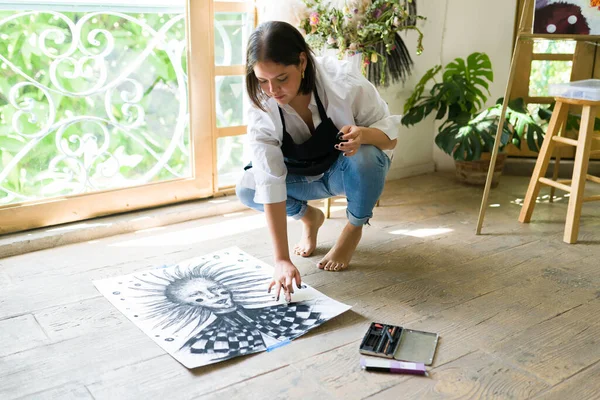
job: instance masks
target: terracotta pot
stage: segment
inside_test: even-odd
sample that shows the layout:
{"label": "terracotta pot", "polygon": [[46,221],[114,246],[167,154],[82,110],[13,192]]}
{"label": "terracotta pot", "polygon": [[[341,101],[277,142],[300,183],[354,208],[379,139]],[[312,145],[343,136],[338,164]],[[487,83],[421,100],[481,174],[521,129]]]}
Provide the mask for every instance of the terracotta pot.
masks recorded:
{"label": "terracotta pot", "polygon": [[[483,153],[481,159],[476,161],[455,161],[456,175],[457,180],[463,183],[471,185],[484,186],[486,181],[488,171],[491,157],[491,153]],[[507,155],[504,153],[499,153],[497,158],[492,181],[492,187],[498,186],[499,182]]]}

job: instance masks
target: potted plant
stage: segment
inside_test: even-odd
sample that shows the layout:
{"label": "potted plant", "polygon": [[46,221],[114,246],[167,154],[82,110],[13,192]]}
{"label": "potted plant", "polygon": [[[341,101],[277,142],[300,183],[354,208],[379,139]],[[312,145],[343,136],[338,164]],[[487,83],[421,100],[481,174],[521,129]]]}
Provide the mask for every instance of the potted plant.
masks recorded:
{"label": "potted plant", "polygon": [[[405,104],[402,125],[411,126],[423,120],[435,110],[437,120],[444,120],[440,127],[434,141],[440,149],[453,157],[455,161],[457,177],[460,181],[471,184],[484,184],[486,179],[503,100],[499,99],[495,105],[484,109],[489,93],[489,85],[493,80],[492,66],[488,56],[484,53],[475,52],[465,59],[457,58],[444,67],[437,65],[426,72]],[[530,149],[537,150],[542,143],[544,131],[527,109],[522,98],[517,98],[509,102],[505,117],[505,122],[501,138],[500,151],[510,142],[519,148],[522,140],[527,140]],[[491,185],[496,186],[507,154],[501,153],[498,158]],[[427,93],[425,87],[431,80],[435,82]],[[440,81],[435,78],[441,73],[442,77]]]}
{"label": "potted plant", "polygon": [[412,30],[418,32],[417,53],[421,55],[423,34],[416,25],[417,21],[426,18],[417,15],[416,0],[303,0],[306,6],[306,16],[299,22],[299,28],[306,33],[306,39],[313,49],[319,51],[330,49],[334,50],[340,59],[348,57],[360,58],[362,73],[377,86],[388,86],[391,82],[404,81],[411,72],[413,63],[407,47],[399,34],[403,31]]}

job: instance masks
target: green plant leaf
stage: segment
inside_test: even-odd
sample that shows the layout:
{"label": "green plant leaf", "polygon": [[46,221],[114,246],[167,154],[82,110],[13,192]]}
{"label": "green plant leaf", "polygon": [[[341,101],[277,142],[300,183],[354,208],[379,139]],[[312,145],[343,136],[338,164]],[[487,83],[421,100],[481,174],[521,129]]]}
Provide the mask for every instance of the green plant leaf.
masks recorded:
{"label": "green plant leaf", "polygon": [[439,131],[438,135],[436,135],[435,140],[436,145],[443,151],[447,154],[452,155],[455,148],[457,142],[455,136],[455,130],[456,124],[451,124],[451,125]]}
{"label": "green plant leaf", "polygon": [[446,113],[448,107],[444,104],[441,104],[439,108],[437,113],[435,117],[436,120],[439,120],[443,119]]}
{"label": "green plant leaf", "polygon": [[417,84],[413,92],[410,97],[406,102],[404,106],[404,113],[408,113],[409,109],[415,106],[417,102],[422,95],[425,89],[425,85],[441,70],[442,66],[441,65],[437,65],[427,71]]}
{"label": "green plant leaf", "polygon": [[401,123],[406,126],[410,126],[415,124],[421,121],[425,118],[432,112],[436,105],[434,99],[430,97],[427,97],[417,105],[412,107],[402,118]]}
{"label": "green plant leaf", "polygon": [[529,149],[533,151],[538,151],[536,144],[535,139],[533,135],[525,135],[527,143]]}
{"label": "green plant leaf", "polygon": [[493,74],[491,62],[487,54],[476,52],[468,56],[466,62],[464,59],[458,58],[446,65],[443,77],[444,82],[449,81],[456,76],[460,76],[465,81],[465,95],[470,102],[480,107],[487,101],[487,97],[484,93],[484,91],[490,94],[489,89],[489,83],[493,81]]}

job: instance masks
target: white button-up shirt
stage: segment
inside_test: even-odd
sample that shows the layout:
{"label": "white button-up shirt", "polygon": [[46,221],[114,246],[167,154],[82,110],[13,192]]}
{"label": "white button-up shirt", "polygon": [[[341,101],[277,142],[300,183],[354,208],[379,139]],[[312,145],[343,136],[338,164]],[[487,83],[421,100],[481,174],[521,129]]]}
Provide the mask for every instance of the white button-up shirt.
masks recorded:
{"label": "white button-up shirt", "polygon": [[[316,58],[316,72],[317,92],[328,116],[339,129],[347,125],[353,125],[380,129],[392,140],[397,138],[401,116],[390,114],[388,107],[375,88],[360,72],[354,70],[349,62],[329,57]],[[253,105],[249,110],[248,121],[247,144],[253,167],[245,173],[239,184],[255,190],[254,202],[262,204],[278,203],[287,200],[286,183],[287,170],[281,148],[283,137],[283,127],[276,100],[270,97],[265,104],[266,113]],[[311,133],[307,125],[290,105],[282,106],[287,131],[296,144],[303,143],[311,137]],[[321,122],[314,94],[312,94],[309,106],[315,128]],[[392,158],[393,150],[384,150],[388,157]],[[308,177],[309,181],[318,179],[323,175]]]}

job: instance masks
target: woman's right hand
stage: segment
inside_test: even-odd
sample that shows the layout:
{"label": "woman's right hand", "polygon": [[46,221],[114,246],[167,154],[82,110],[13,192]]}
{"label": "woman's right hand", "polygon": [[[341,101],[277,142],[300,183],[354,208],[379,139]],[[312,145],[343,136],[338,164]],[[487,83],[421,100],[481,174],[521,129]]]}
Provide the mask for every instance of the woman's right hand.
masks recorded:
{"label": "woman's right hand", "polygon": [[301,277],[298,270],[290,260],[281,260],[275,262],[275,268],[272,280],[268,289],[269,294],[274,287],[274,293],[278,302],[281,291],[283,291],[286,301],[291,303],[291,294],[294,294],[293,281],[295,280],[297,288],[301,288]]}

